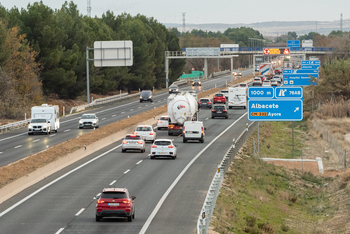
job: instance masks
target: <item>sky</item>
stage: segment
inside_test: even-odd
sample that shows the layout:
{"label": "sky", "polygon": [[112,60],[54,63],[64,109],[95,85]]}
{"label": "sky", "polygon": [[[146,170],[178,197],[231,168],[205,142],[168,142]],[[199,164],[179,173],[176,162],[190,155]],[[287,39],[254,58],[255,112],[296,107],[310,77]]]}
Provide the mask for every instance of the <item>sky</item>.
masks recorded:
{"label": "sky", "polygon": [[[105,0],[101,1],[91,0],[91,15],[101,17],[102,14],[108,10],[112,11],[117,15],[125,12],[133,15],[142,14],[148,17],[154,17],[159,23],[171,23],[182,24],[182,13],[186,12],[186,24],[224,23],[228,24],[245,23],[245,24],[270,21],[339,21],[341,12],[343,15],[343,19],[350,19],[350,0],[255,0],[159,0]],[[38,1],[24,0],[1,0],[0,4],[9,9],[15,7],[20,8],[26,8],[28,4],[32,4]],[[44,4],[53,9],[60,8],[65,1],[63,0],[42,0]],[[82,14],[87,15],[87,0],[73,0]]]}

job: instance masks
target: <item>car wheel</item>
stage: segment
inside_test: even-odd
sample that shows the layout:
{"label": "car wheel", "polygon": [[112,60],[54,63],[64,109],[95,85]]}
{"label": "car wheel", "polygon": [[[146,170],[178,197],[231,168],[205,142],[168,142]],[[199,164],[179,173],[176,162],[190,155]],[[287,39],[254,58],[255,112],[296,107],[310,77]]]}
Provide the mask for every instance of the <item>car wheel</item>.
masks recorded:
{"label": "car wheel", "polygon": [[172,159],[175,160],[176,158],[176,156],[173,156]]}
{"label": "car wheel", "polygon": [[183,139],[183,143],[186,143],[187,141],[184,137]]}
{"label": "car wheel", "polygon": [[203,138],[199,141],[202,143],[204,143],[204,138]]}
{"label": "car wheel", "polygon": [[28,135],[32,135],[32,133],[28,133]]}
{"label": "car wheel", "polygon": [[48,135],[50,133],[48,131],[44,134]]}
{"label": "car wheel", "polygon": [[245,109],[246,109],[246,106],[242,107]]}
{"label": "car wheel", "polygon": [[[82,129],[82,127],[79,127],[79,129]],[[57,130],[56,131],[57,133]]]}
{"label": "car wheel", "polygon": [[157,127],[158,130],[161,130],[161,127]]}
{"label": "car wheel", "polygon": [[168,131],[168,136],[174,135],[172,134],[174,133],[169,133]]}
{"label": "car wheel", "polygon": [[154,156],[150,156],[150,159],[154,159],[155,157]]}
{"label": "car wheel", "polygon": [[224,117],[227,119],[228,119],[228,116]]}
{"label": "car wheel", "polygon": [[102,218],[103,217],[99,217],[101,216],[96,215],[96,222],[100,222]]}
{"label": "car wheel", "polygon": [[128,221],[128,222],[132,222],[132,215],[131,215],[127,217]]}
{"label": "car wheel", "polygon": [[216,117],[212,116],[212,120],[213,119]]}
{"label": "car wheel", "polygon": [[122,153],[125,153],[126,151],[126,149],[122,149]]}
{"label": "car wheel", "polygon": [[153,102],[153,100],[150,100],[150,102]]}
{"label": "car wheel", "polygon": [[132,216],[132,219],[135,219],[135,211]]}

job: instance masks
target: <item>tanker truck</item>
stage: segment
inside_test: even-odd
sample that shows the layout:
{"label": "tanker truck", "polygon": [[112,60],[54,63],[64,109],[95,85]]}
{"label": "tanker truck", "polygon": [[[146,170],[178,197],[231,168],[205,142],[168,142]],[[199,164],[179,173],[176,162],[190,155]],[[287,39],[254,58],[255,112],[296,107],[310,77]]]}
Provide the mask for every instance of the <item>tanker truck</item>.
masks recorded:
{"label": "tanker truck", "polygon": [[181,93],[173,94],[169,95],[168,100],[167,98],[168,110],[169,121],[168,130],[168,135],[178,134],[177,135],[182,133],[183,129],[183,125],[185,121],[197,121],[198,104],[196,99],[191,93],[187,92],[179,92]]}

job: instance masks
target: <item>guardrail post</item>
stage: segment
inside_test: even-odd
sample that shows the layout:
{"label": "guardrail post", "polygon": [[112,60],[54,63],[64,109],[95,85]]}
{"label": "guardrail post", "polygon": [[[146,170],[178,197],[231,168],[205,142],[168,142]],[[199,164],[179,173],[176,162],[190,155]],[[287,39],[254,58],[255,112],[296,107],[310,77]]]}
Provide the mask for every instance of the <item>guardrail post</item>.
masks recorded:
{"label": "guardrail post", "polygon": [[140,92],[140,87],[139,89],[139,94]]}
{"label": "guardrail post", "polygon": [[63,117],[65,117],[65,106],[63,106]]}
{"label": "guardrail post", "polygon": [[26,112],[25,114],[25,121],[26,119]]}
{"label": "guardrail post", "polygon": [[235,142],[236,144],[235,139],[236,138],[233,138],[232,147],[233,148],[235,148]]}
{"label": "guardrail post", "polygon": [[246,131],[248,131],[249,126],[247,122],[246,125]]}

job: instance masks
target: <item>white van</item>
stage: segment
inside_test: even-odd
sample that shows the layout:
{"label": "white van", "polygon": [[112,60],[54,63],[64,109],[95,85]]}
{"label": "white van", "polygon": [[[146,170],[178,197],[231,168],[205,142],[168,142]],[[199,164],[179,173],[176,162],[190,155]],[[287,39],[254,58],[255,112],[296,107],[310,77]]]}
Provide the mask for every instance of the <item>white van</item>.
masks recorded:
{"label": "white van", "polygon": [[204,130],[207,129],[203,126],[203,122],[201,121],[185,121],[183,127],[183,143],[185,143],[189,140],[197,140],[201,142],[202,144],[204,141],[205,135]]}
{"label": "white van", "polygon": [[233,107],[243,107],[245,110],[247,102],[246,104],[247,95],[246,90],[248,90],[244,87],[230,87],[229,90],[228,106],[230,110]]}
{"label": "white van", "polygon": [[40,106],[35,106],[31,108],[31,119],[45,119],[50,122],[51,126],[51,131],[53,131],[58,132],[56,131],[60,128],[59,115],[59,106],[57,105],[53,105],[43,104]]}

